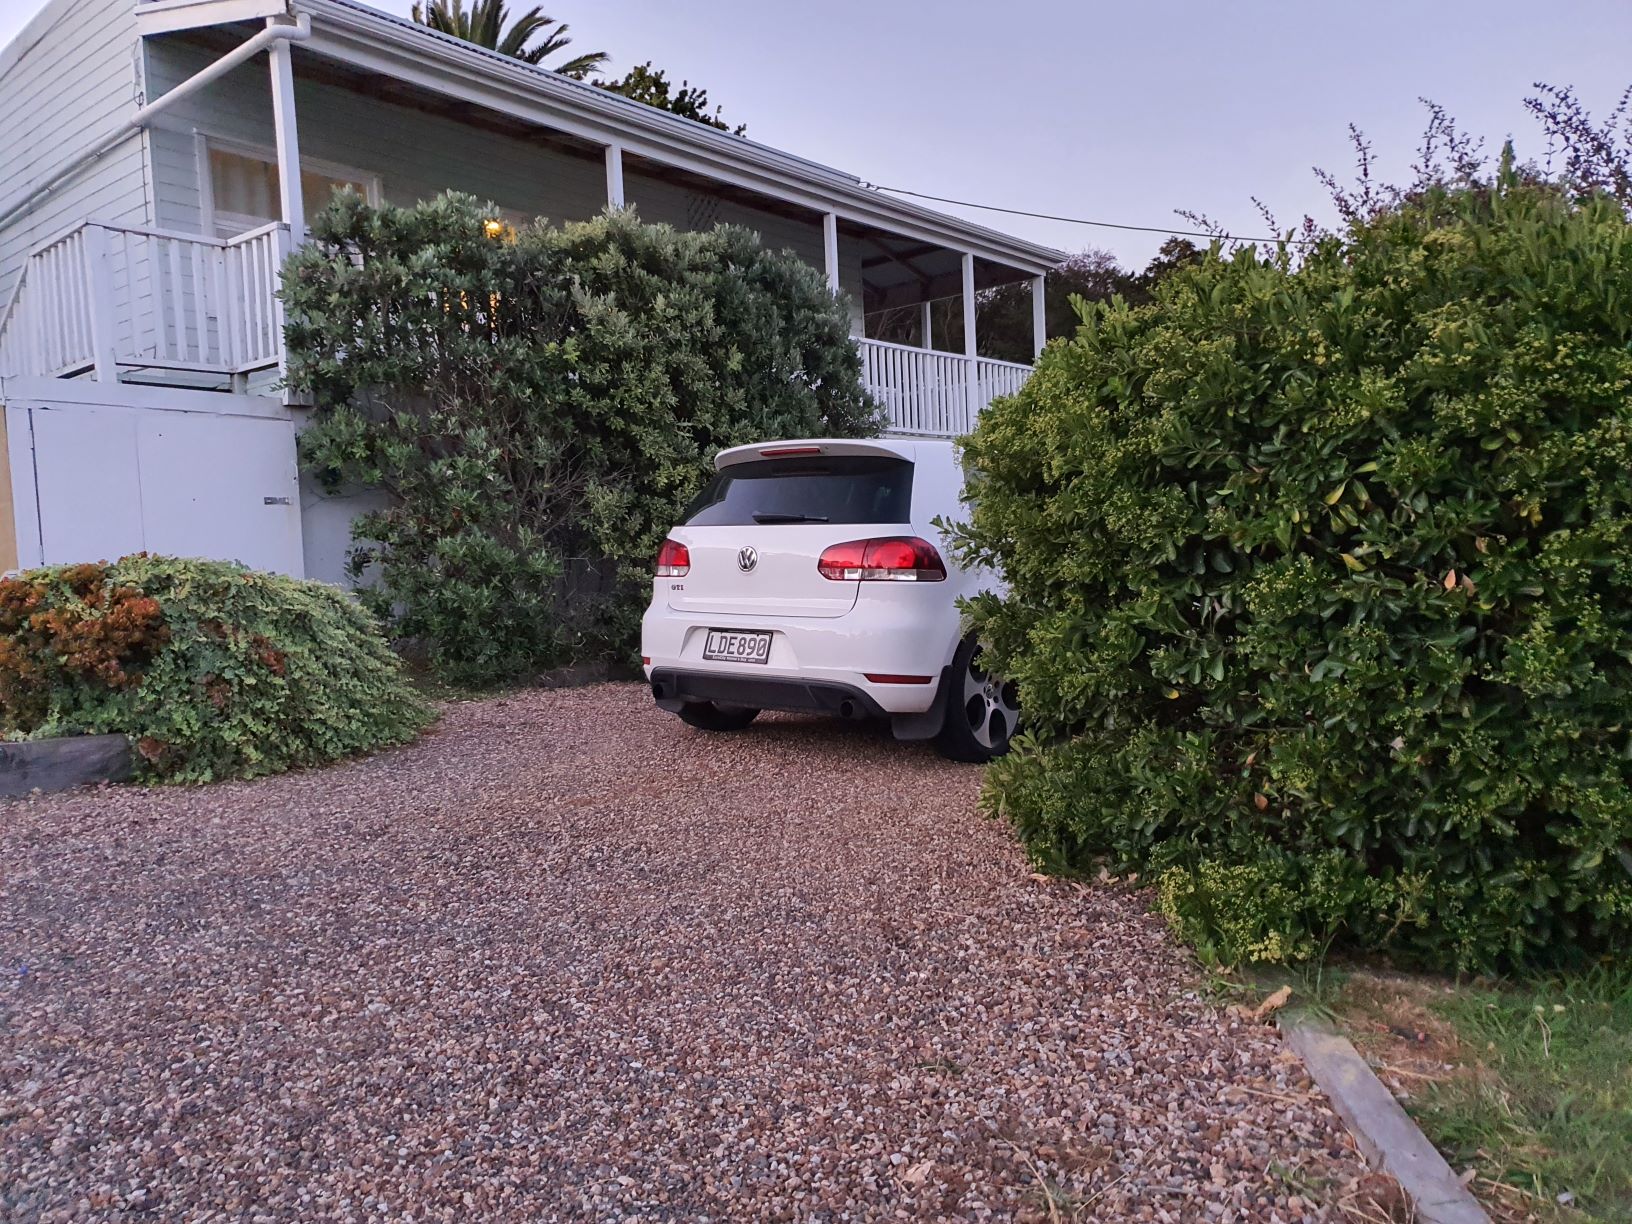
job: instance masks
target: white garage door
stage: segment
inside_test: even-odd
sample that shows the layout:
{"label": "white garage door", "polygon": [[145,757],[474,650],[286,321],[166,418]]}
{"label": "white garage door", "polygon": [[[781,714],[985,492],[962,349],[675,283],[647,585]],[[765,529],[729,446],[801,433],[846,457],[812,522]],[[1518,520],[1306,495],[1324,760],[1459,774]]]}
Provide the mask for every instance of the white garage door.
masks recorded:
{"label": "white garage door", "polygon": [[[35,403],[8,410],[14,474],[21,442],[31,443],[39,559],[48,564],[112,559],[135,551],[236,560],[255,568],[299,575],[303,572],[298,481],[293,423],[286,419],[69,403]],[[26,431],[17,429],[20,414],[26,421]]]}

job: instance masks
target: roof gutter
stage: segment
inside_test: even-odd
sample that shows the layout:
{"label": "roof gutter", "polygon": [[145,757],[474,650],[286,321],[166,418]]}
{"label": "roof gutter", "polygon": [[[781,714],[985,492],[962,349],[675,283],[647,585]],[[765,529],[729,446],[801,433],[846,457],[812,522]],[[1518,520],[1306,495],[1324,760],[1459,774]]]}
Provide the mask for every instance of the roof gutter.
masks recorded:
{"label": "roof gutter", "polygon": [[0,227],[4,227],[18,215],[32,208],[75,176],[104,157],[147,126],[155,116],[229,72],[278,41],[299,42],[311,38],[311,18],[302,12],[295,20],[268,18],[265,27],[243,43],[151,102],[140,107],[128,121],[69,159],[41,183],[16,200],[0,208]]}

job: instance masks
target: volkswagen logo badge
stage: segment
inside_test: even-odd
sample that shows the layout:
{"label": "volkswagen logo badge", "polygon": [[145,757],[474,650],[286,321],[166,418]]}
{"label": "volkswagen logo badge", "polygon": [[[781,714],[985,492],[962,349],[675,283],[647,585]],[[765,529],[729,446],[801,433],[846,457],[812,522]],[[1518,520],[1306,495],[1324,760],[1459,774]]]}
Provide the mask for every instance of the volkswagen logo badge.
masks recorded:
{"label": "volkswagen logo badge", "polygon": [[751,546],[745,546],[737,553],[737,563],[741,571],[745,573],[753,571],[757,564],[757,550]]}

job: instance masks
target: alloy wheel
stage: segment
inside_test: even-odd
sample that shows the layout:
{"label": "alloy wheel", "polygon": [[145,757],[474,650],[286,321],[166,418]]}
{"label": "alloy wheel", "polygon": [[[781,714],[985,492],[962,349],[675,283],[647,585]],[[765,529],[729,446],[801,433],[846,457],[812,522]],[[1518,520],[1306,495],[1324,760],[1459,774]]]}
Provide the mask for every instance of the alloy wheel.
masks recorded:
{"label": "alloy wheel", "polygon": [[995,753],[1002,750],[1017,728],[1019,713],[1017,691],[1013,682],[994,677],[981,666],[981,650],[978,646],[971,656],[969,666],[963,678],[963,707],[972,735],[982,747]]}

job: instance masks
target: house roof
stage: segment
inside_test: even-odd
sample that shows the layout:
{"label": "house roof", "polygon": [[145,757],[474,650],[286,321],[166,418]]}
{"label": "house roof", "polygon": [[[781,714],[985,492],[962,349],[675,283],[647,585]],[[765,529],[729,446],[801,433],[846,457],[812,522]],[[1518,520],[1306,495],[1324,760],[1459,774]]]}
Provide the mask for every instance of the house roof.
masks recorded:
{"label": "house roof", "polygon": [[312,34],[302,47],[311,52],[601,144],[617,144],[631,154],[823,213],[834,212],[839,220],[950,247],[1033,274],[1048,270],[1065,258],[1063,252],[887,195],[864,184],[857,176],[647,105],[478,46],[352,0],[138,0],[138,29],[150,33],[298,12],[311,15]]}

